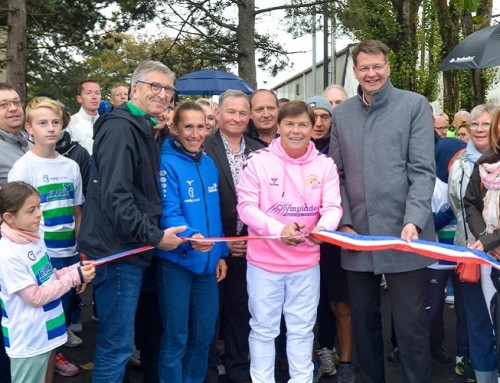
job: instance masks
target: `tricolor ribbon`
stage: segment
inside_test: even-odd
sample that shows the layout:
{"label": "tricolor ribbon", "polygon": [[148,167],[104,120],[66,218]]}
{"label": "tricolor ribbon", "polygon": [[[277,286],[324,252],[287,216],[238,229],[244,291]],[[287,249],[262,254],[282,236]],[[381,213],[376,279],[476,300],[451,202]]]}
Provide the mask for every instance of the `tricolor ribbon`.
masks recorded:
{"label": "tricolor ribbon", "polygon": [[[228,237],[211,237],[203,238],[183,237],[179,237],[182,239],[187,241],[198,242],[234,242],[238,241],[259,240],[263,240],[287,238],[291,236],[269,235],[267,236],[250,236]],[[303,238],[306,235],[302,235]],[[296,237],[301,237],[299,236],[293,236]]]}
{"label": "tricolor ribbon", "polygon": [[154,248],[153,246],[146,246],[118,253],[101,258],[93,262],[94,266],[99,266],[106,263],[111,262],[118,259],[150,250]]}
{"label": "tricolor ribbon", "polygon": [[325,242],[339,246],[345,249],[359,251],[396,250],[407,252],[411,252],[435,259],[456,262],[480,264],[489,265],[500,270],[500,262],[486,253],[464,247],[417,239],[409,242],[397,237],[381,236],[370,236],[333,231],[324,230],[320,232],[310,233],[310,235]]}
{"label": "tricolor ribbon", "polygon": [[[322,230],[323,231],[306,234],[303,234],[302,237],[310,236],[328,243],[339,246],[345,249],[360,251],[397,250],[407,252],[411,252],[438,260],[489,265],[500,270],[500,262],[486,253],[460,246],[444,244],[425,240],[414,240],[411,242],[407,242],[402,239],[397,237],[381,236],[370,236],[333,231]],[[228,242],[258,240],[272,240],[285,238],[289,236],[273,235],[275,236],[252,236],[230,237],[215,237],[201,238],[181,237],[181,239],[196,242]],[[152,245],[118,253],[99,259],[93,263],[97,266],[125,257],[153,249]]]}

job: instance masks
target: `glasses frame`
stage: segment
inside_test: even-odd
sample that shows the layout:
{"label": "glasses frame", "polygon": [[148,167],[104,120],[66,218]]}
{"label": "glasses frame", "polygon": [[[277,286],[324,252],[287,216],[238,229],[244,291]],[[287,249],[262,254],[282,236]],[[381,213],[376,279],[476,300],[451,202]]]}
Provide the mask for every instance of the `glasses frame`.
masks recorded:
{"label": "glasses frame", "polygon": [[358,71],[364,74],[368,73],[371,70],[375,71],[373,72],[378,72],[384,69],[385,67],[388,63],[388,61],[387,61],[383,64],[379,64],[369,65],[358,67],[356,67]]}
{"label": "glasses frame", "polygon": [[7,100],[0,102],[0,110],[5,110],[9,109],[11,105],[12,105],[17,108],[22,108],[23,106],[23,104],[21,100]]}
{"label": "glasses frame", "polygon": [[489,129],[491,126],[491,122],[489,121],[484,121],[480,123],[476,121],[471,121],[469,125],[470,130],[477,130],[479,127],[480,126],[484,129]]}
{"label": "glasses frame", "polygon": [[162,89],[164,89],[166,94],[172,96],[176,93],[176,89],[172,87],[168,86],[162,86],[161,84],[157,83],[152,83],[141,80],[140,80],[136,82],[139,83],[143,83],[149,85],[153,94],[160,94]]}

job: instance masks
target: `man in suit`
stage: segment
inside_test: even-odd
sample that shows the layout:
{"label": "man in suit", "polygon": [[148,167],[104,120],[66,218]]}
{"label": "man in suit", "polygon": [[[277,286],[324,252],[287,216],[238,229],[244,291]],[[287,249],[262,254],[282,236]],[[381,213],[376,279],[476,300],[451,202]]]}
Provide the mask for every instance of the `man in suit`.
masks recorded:
{"label": "man in suit", "polygon": [[[237,203],[236,186],[244,162],[248,154],[263,147],[263,145],[245,136],[244,133],[250,118],[250,106],[248,96],[240,91],[228,90],[219,97],[219,107],[216,114],[219,129],[214,135],[207,137],[204,147],[206,152],[214,161],[218,169],[220,177],[219,190],[223,229],[226,237],[247,235],[247,228],[239,218],[236,208]],[[248,337],[250,330],[249,323],[250,315],[248,311],[248,297],[246,287],[246,242],[242,241],[228,242],[230,256],[227,260],[228,272],[225,282],[222,312],[222,316],[227,376],[229,382],[236,383],[250,382]]]}
{"label": "man in suit", "polygon": [[[431,208],[431,199],[435,182],[434,148],[431,111],[427,100],[421,95],[395,88],[390,81],[389,48],[381,41],[370,40],[359,43],[352,51],[354,73],[359,82],[358,93],[335,108],[331,133],[330,154],[338,166],[344,214],[339,227],[342,231],[367,235],[383,235],[400,237],[409,242],[415,239],[435,240]],[[380,284],[382,273],[386,277],[403,372],[405,382],[418,383],[431,382],[431,364],[428,331],[425,308],[427,266],[435,261],[415,254],[392,250],[358,252],[342,250],[342,267],[347,270],[349,295],[353,326],[354,341],[360,367],[361,379],[364,383],[385,383],[382,330],[380,312]]]}

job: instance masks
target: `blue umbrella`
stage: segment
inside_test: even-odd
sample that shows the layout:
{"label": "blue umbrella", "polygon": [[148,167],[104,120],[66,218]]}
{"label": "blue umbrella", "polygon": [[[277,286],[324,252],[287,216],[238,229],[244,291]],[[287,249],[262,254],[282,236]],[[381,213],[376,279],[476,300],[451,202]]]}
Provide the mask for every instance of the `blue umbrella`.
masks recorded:
{"label": "blue umbrella", "polygon": [[239,90],[245,93],[249,94],[253,93],[253,89],[241,78],[231,73],[218,70],[201,70],[199,71],[191,72],[179,78],[176,83],[176,94],[185,94],[209,96],[214,95],[219,95],[229,89]]}

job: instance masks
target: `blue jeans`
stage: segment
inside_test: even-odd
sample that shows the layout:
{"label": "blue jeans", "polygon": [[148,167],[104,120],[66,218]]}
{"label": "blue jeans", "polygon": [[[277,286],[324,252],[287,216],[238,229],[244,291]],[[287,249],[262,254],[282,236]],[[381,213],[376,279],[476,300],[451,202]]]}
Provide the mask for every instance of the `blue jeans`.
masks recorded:
{"label": "blue jeans", "polygon": [[[71,257],[59,258],[50,258],[51,263],[54,268],[59,270],[65,267],[68,267],[74,264],[79,262],[79,256],[78,254]],[[68,311],[70,306],[71,300],[74,294],[74,287],[61,297],[63,309],[67,318],[68,316]]]}
{"label": "blue jeans", "polygon": [[163,327],[159,360],[158,360],[160,383],[203,383],[207,370],[209,349],[214,337],[218,310],[218,290],[215,274],[205,275],[197,275],[174,263],[163,259],[158,262],[157,274],[159,303]]}
{"label": "blue jeans", "polygon": [[493,325],[489,316],[488,310],[480,283],[462,283],[461,286],[464,300],[465,310],[469,340],[470,357],[475,371],[483,372],[496,371],[496,363],[495,340],[493,332]]}
{"label": "blue jeans", "polygon": [[134,338],[134,327],[135,315],[143,276],[144,268],[134,265],[118,263],[108,263],[96,268],[96,276],[93,281],[95,294],[95,302],[99,315],[99,322],[94,360],[93,383],[122,383],[126,365],[133,352]]}

